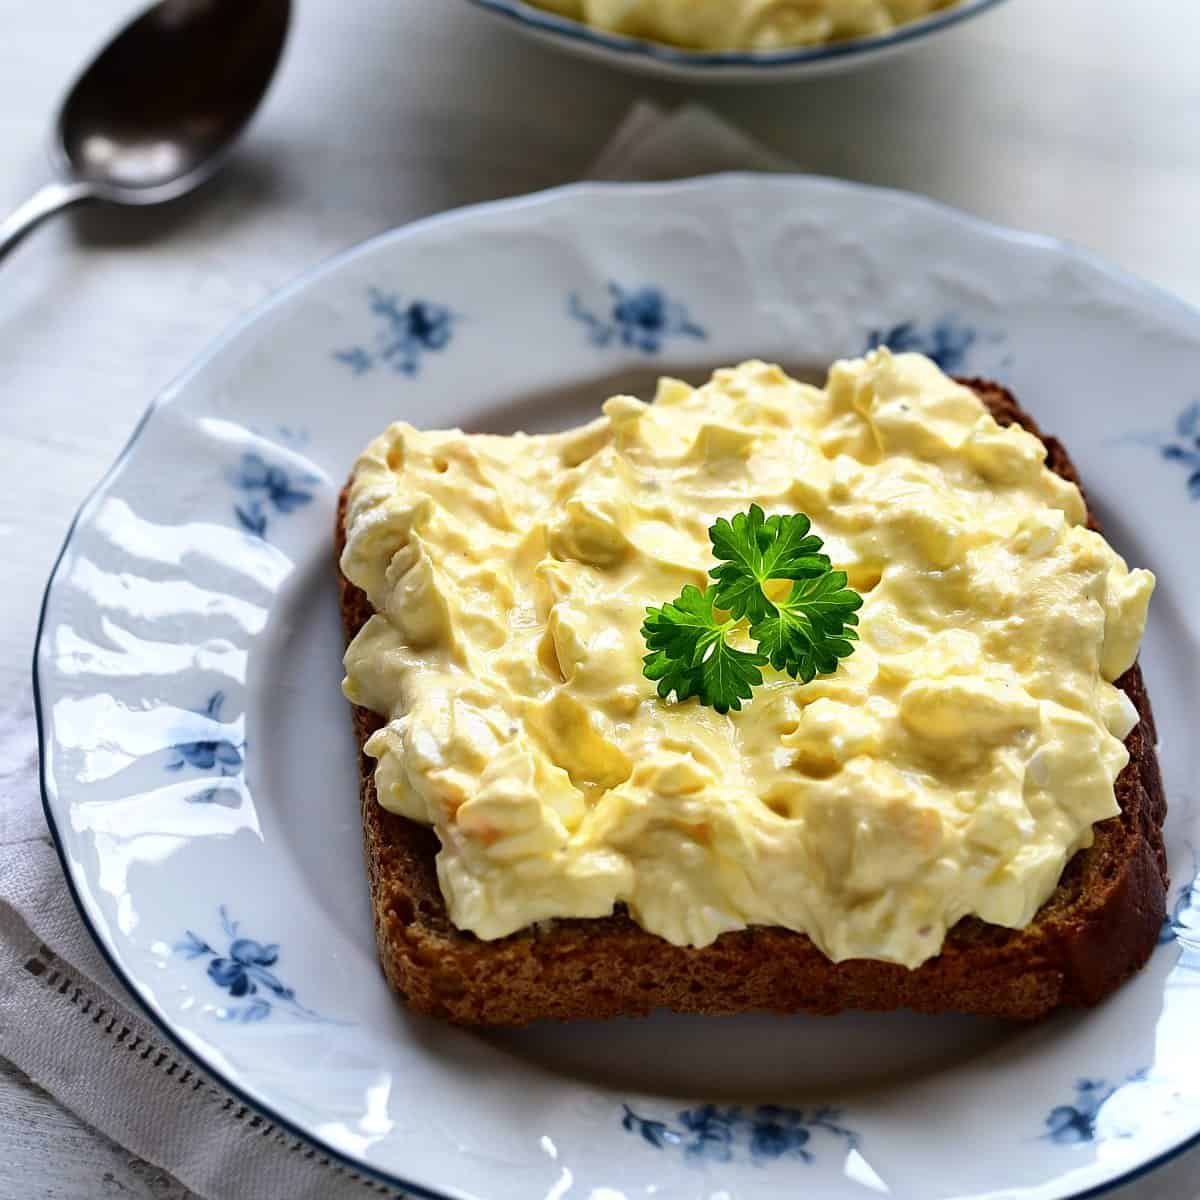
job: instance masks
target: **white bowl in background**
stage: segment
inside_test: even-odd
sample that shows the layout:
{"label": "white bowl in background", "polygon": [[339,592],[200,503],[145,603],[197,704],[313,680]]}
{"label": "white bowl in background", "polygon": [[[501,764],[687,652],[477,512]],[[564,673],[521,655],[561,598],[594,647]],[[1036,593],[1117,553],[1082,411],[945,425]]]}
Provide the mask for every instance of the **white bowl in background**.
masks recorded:
{"label": "white bowl in background", "polygon": [[742,51],[700,52],[597,30],[580,22],[551,13],[522,0],[470,0],[487,12],[537,40],[570,53],[638,73],[697,83],[767,83],[786,82],[848,70],[910,48],[925,39],[989,9],[1002,0],[966,0],[882,35],[775,51]]}

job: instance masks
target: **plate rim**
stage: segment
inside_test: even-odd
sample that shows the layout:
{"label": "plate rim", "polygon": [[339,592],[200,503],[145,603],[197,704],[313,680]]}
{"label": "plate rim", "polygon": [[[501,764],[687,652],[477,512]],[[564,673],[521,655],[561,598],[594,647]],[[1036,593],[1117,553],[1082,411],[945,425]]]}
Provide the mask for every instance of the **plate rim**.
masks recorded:
{"label": "plate rim", "polygon": [[999,4],[1003,0],[964,0],[955,6],[902,25],[887,33],[820,45],[773,51],[694,51],[631,36],[605,32],[548,11],[533,8],[524,0],[470,0],[475,5],[514,24],[553,37],[566,39],[640,62],[675,68],[709,70],[716,76],[725,68],[740,70],[750,67],[770,72],[817,63],[835,61],[848,62],[899,46],[950,28]]}
{"label": "plate rim", "polygon": [[[189,1046],[188,1040],[159,1013],[112,951],[89,914],[69,859],[66,844],[52,805],[45,750],[52,722],[44,710],[41,662],[51,598],[79,526],[126,467],[153,417],[171,402],[231,344],[266,315],[322,277],[392,242],[398,242],[444,224],[612,191],[671,194],[761,183],[764,178],[784,185],[865,192],[879,199],[909,206],[1004,242],[1022,244],[1061,254],[1146,300],[1175,310],[1200,325],[1200,307],[1069,240],[996,223],[931,197],[897,188],[798,172],[766,175],[748,171],[714,173],[681,180],[646,182],[583,181],[521,195],[454,207],[390,228],[319,260],[233,319],[188,366],[150,400],[117,456],[79,503],[51,565],[40,603],[32,653],[32,684],[38,756],[38,781],[43,813],[71,898],[87,932],[110,969],[143,1014],[171,1046],[197,1063],[218,1085],[280,1129],[320,1150],[327,1158],[364,1177],[424,1200],[465,1200],[466,1194],[455,1188],[438,1190],[375,1166],[307,1130],[250,1093],[220,1066]],[[1200,1145],[1200,1128],[1187,1139],[1109,1180],[1062,1196],[1059,1200],[1095,1200],[1146,1176]],[[509,0],[471,0],[486,5]],[[985,7],[1001,0],[980,0]]]}

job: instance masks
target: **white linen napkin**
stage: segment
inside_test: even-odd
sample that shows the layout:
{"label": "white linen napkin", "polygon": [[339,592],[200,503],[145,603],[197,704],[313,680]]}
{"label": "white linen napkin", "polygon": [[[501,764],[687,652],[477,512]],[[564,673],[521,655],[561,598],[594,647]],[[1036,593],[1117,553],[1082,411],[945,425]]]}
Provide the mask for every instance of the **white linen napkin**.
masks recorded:
{"label": "white linen napkin", "polygon": [[[398,1197],[402,1194],[356,1173],[242,1105],[164,1038],[113,976],[79,918],[67,890],[41,808],[32,697],[27,692],[0,712],[0,1053],[89,1124],[209,1200],[356,1200],[371,1196]],[[787,170],[791,165],[705,109],[690,105],[668,114],[645,102],[636,105],[597,159],[588,178],[612,180],[661,180],[732,170]],[[1115,1195],[1115,1200],[1195,1200],[1200,1194],[1200,1156],[1190,1155]]]}

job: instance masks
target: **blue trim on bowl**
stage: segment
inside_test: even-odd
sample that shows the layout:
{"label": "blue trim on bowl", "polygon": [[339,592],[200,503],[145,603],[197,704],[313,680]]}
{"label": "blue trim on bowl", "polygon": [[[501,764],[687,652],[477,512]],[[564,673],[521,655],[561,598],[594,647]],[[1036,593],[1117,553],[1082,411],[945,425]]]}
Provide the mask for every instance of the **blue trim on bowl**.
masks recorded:
{"label": "blue trim on bowl", "polygon": [[946,29],[995,6],[1002,0],[964,0],[958,5],[905,25],[890,33],[794,50],[751,52],[741,51],[697,52],[636,38],[599,31],[571,19],[532,7],[521,0],[470,0],[495,15],[545,34],[591,45],[604,50],[682,68],[715,68],[714,75],[722,68],[761,68],[767,71],[809,63],[866,56]]}
{"label": "blue trim on bowl", "polygon": [[[106,486],[120,475],[154,415],[240,335],[264,315],[323,276],[374,251],[378,247],[472,215],[538,206],[580,193],[630,191],[649,194],[761,182],[751,173],[730,172],[681,181],[643,184],[589,182],[564,186],[529,195],[456,208],[382,233],[322,260],[249,310],[210,346],[181,376],[152,400],[116,459],[85,498],[70,523],[47,580],[39,612],[32,657],[32,678],[38,747],[38,774],[44,815],[72,899],[84,925],[110,969],[168,1043],[193,1060],[232,1095],[280,1129],[318,1149],[352,1173],[407,1192],[424,1200],[462,1200],[462,1194],[434,1190],[365,1163],[280,1115],[194,1049],[167,1022],[111,952],[90,915],[68,859],[65,843],[52,809],[45,754],[48,720],[44,714],[39,664],[51,594],[79,524],[98,503]],[[1066,255],[1154,303],[1172,308],[1200,325],[1200,308],[1107,262],[1103,258],[1063,240],[995,224],[938,201],[901,190],[818,176],[796,175],[810,185],[867,192],[935,213],[994,238],[1036,246]],[[1200,1144],[1200,1131],[1123,1175],[1058,1200],[1095,1200],[1146,1176]]]}

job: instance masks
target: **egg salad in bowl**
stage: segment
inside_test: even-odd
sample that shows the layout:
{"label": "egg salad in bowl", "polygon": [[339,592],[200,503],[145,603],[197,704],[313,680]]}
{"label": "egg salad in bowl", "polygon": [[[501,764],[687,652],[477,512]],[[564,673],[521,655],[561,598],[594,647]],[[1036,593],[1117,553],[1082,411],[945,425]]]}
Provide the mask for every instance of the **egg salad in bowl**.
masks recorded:
{"label": "egg salad in bowl", "polygon": [[603,31],[704,51],[759,51],[818,45],[842,40],[880,35],[954,4],[957,0],[532,0],[535,5]]}
{"label": "egg salad in bowl", "polygon": [[479,8],[505,21],[511,28],[559,50],[629,71],[695,82],[781,82],[844,70],[897,53],[999,4],[1002,0],[469,0]]}

